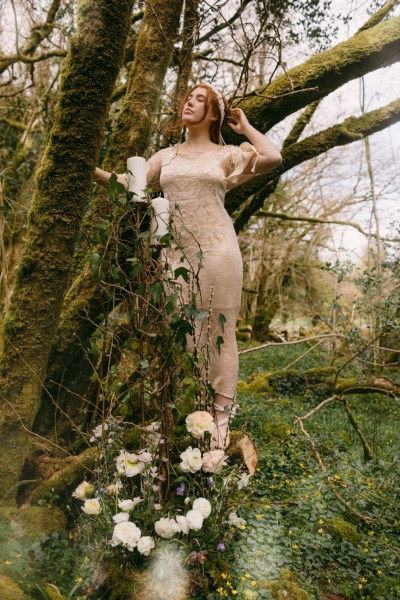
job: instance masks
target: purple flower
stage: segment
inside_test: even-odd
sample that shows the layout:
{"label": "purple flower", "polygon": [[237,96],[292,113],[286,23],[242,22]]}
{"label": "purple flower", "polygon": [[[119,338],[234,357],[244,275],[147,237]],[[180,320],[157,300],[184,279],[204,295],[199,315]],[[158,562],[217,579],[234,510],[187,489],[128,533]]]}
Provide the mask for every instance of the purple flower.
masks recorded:
{"label": "purple flower", "polygon": [[208,478],[207,479],[207,483],[210,489],[210,490],[214,490],[215,488],[215,484],[214,480],[210,477]]}
{"label": "purple flower", "polygon": [[225,549],[225,544],[223,542],[219,542],[216,547],[219,552],[223,552]]}
{"label": "purple flower", "polygon": [[176,490],[176,494],[179,496],[184,496],[185,488],[185,483],[182,482],[178,487]]}

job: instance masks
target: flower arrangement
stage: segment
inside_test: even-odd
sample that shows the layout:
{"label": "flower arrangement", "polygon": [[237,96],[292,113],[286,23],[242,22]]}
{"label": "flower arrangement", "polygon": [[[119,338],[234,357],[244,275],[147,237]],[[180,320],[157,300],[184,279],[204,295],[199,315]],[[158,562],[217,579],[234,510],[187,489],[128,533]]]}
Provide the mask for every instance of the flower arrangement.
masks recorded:
{"label": "flower arrangement", "polygon": [[[161,261],[159,249],[150,248],[145,224],[152,212],[144,206],[136,207],[129,220],[137,228],[131,239],[133,257],[126,261],[132,268],[127,281],[117,268],[112,271],[118,289],[125,289],[124,314],[132,334],[123,347],[123,359],[115,369],[110,369],[106,381],[102,381],[103,417],[88,436],[88,441],[99,448],[99,459],[92,481],[83,481],[72,494],[81,504],[80,528],[101,559],[115,555],[120,563],[140,568],[164,544],[178,544],[189,567],[201,568],[228,548],[231,538],[245,526],[236,513],[242,488],[248,484],[248,477],[241,466],[231,465],[224,450],[210,448],[211,437],[214,431],[213,404],[214,393],[208,380],[210,347],[210,339],[200,345],[196,337],[199,326],[209,332],[212,297],[209,311],[200,310],[196,305],[202,256],[200,247],[198,270],[188,267],[182,247],[182,265],[175,269]],[[107,347],[110,354],[109,340],[116,340],[117,313],[104,330],[104,342],[94,339],[91,353],[97,354],[100,348]],[[112,196],[117,208],[110,225],[127,222],[124,213],[130,204],[119,202],[117,196]],[[170,234],[162,237],[162,245],[168,247],[174,239],[172,225]],[[190,288],[189,301],[183,296],[179,278]],[[115,264],[119,264],[119,240],[124,235],[118,235],[115,245],[116,251]],[[194,344],[193,352],[187,352],[187,336],[192,336]],[[224,315],[218,315],[222,330],[217,343],[222,344]],[[110,192],[116,183],[111,179]]]}

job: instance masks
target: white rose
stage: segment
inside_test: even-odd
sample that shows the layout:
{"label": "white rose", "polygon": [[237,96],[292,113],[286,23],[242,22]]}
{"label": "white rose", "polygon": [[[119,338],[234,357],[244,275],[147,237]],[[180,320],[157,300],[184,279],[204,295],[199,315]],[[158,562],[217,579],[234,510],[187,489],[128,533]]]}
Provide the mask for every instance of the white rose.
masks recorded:
{"label": "white rose", "polygon": [[128,513],[124,512],[119,512],[121,513],[118,513],[112,517],[113,520],[115,524],[119,523],[129,521],[129,517]]}
{"label": "white rose", "polygon": [[237,527],[241,527],[241,526],[246,524],[246,521],[243,519],[237,516],[237,514],[233,512],[232,511],[229,515],[228,520],[229,524],[230,524]]}
{"label": "white rose", "polygon": [[188,534],[190,529],[189,525],[185,516],[181,515],[177,515],[179,516],[176,516],[176,520],[179,526],[181,532],[185,534]]}
{"label": "white rose", "polygon": [[202,466],[201,452],[199,448],[193,448],[190,446],[182,453],[180,455],[181,460],[180,467],[182,471],[194,473],[200,470]]}
{"label": "white rose", "polygon": [[149,536],[144,536],[139,539],[139,540],[137,544],[137,549],[139,553],[145,556],[149,555],[151,550],[155,547],[155,543],[153,539]]}
{"label": "white rose", "polygon": [[89,515],[98,515],[101,513],[102,509],[99,500],[95,498],[95,499],[86,499],[82,508],[82,511]]}
{"label": "white rose", "polygon": [[123,475],[127,477],[133,477],[136,475],[141,473],[144,469],[144,463],[140,461],[140,459],[138,455],[134,453],[129,453],[125,451],[121,451],[119,455],[116,460],[116,466],[118,474]]}
{"label": "white rose", "polygon": [[72,496],[83,500],[86,498],[90,498],[94,493],[95,491],[95,487],[87,481],[83,481],[75,490],[72,494]]}
{"label": "white rose", "polygon": [[198,510],[193,509],[189,511],[186,515],[186,520],[191,530],[199,530],[202,528],[203,522],[203,517],[202,513]]}
{"label": "white rose", "polygon": [[238,481],[237,486],[239,490],[246,487],[249,483],[251,476],[251,475],[243,473]]}
{"label": "white rose", "polygon": [[122,511],[127,512],[128,512],[134,508],[135,504],[133,500],[127,499],[125,500],[118,500],[118,506]]}
{"label": "white rose", "polygon": [[133,550],[136,546],[141,536],[141,532],[139,528],[133,523],[128,521],[124,521],[115,525],[112,538],[111,545],[114,546],[121,545],[129,550]]}
{"label": "white rose", "polygon": [[172,538],[175,534],[179,532],[179,527],[177,523],[174,519],[166,518],[162,518],[155,522],[154,528],[157,534],[161,537],[167,539]]}
{"label": "white rose", "polygon": [[202,465],[205,472],[213,473],[217,473],[221,470],[224,465],[225,467],[227,463],[226,461],[227,457],[223,449],[217,449],[216,450],[212,450],[203,454]]}
{"label": "white rose", "polygon": [[210,515],[211,511],[211,505],[209,501],[207,499],[203,498],[197,498],[193,503],[193,510],[197,510],[201,513],[204,518],[206,518]]}
{"label": "white rose", "polygon": [[206,431],[212,433],[215,428],[215,424],[213,418],[211,414],[205,411],[196,411],[186,416],[186,427],[189,432],[197,439],[203,438]]}

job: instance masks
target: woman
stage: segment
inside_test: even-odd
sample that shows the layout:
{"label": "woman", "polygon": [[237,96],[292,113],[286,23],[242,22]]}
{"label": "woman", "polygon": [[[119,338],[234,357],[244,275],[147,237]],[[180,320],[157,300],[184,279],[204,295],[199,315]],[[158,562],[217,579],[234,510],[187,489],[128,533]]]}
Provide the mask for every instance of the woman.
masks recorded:
{"label": "woman", "polygon": [[[182,102],[181,113],[181,125],[187,129],[186,141],[176,146],[164,149],[152,156],[148,162],[148,185],[156,190],[161,189],[170,202],[170,207],[180,244],[184,250],[186,261],[194,271],[201,260],[197,306],[207,311],[211,308],[209,320],[209,332],[205,333],[206,326],[200,324],[196,342],[201,345],[207,345],[208,338],[209,364],[207,378],[214,391],[214,416],[216,427],[213,436],[213,447],[226,448],[229,444],[229,429],[230,409],[235,398],[239,364],[235,333],[236,322],[241,304],[242,276],[242,260],[236,235],[230,218],[224,207],[225,191],[260,173],[266,173],[281,163],[281,156],[276,146],[250,124],[241,108],[230,109],[227,121],[232,130],[247,137],[253,145],[245,142],[238,147],[231,145],[222,145],[221,127],[228,113],[228,104],[218,90],[206,84],[198,84],[191,88]],[[110,173],[96,169],[95,180],[103,185],[107,183]],[[175,253],[168,258],[174,269],[182,265],[181,255]],[[184,301],[188,301],[190,292],[188,286],[183,292]],[[119,174],[119,180],[126,185],[124,176]],[[224,317],[223,332],[221,325],[221,313]]]}

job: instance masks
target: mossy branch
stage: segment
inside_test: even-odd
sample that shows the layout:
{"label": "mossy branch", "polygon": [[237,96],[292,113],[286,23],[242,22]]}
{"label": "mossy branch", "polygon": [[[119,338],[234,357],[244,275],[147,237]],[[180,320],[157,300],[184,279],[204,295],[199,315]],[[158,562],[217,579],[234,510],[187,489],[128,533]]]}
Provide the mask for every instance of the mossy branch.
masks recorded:
{"label": "mossy branch", "polygon": [[351,116],[341,123],[333,126],[287,147],[282,153],[283,161],[281,165],[266,175],[256,177],[251,181],[228,193],[226,197],[226,208],[231,215],[243,202],[248,201],[235,221],[236,231],[241,231],[252,215],[262,207],[265,200],[270,194],[274,192],[279,181],[280,176],[294,167],[304,162],[322,154],[337,146],[345,145],[362,139],[386,128],[400,121],[400,100],[398,99],[385,106],[358,117]]}
{"label": "mossy branch", "polygon": [[[273,81],[267,86],[263,86],[254,91],[252,95],[242,100],[239,105],[245,112],[251,123],[258,129],[265,132],[291,114],[326,96],[346,83],[375,70],[394,64],[400,60],[400,15],[383,22],[374,27],[359,32],[348,40],[311,58],[301,65],[293,68]],[[228,127],[224,135],[229,142],[234,142],[238,139]]]}

